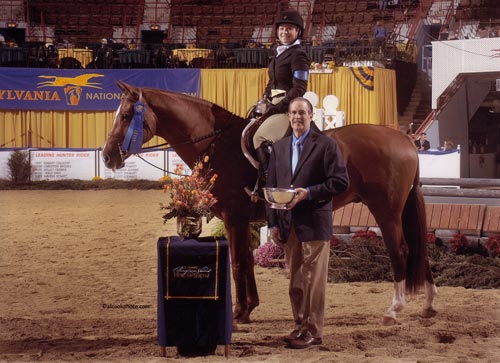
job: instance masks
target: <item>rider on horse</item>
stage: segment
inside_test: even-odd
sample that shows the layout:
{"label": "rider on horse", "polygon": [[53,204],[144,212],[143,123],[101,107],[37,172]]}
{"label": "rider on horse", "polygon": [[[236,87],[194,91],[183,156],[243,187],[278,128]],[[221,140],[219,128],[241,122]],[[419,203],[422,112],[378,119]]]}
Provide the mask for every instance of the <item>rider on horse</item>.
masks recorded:
{"label": "rider on horse", "polygon": [[[278,44],[268,68],[269,80],[262,99],[258,103],[266,103],[267,107],[264,114],[259,120],[260,126],[254,134],[253,143],[259,163],[259,185],[264,186],[267,174],[270,146],[275,142],[284,137],[289,127],[289,121],[287,115],[289,102],[294,98],[303,96],[307,89],[310,60],[300,43],[300,39],[304,31],[304,23],[302,18],[296,10],[286,10],[281,13],[275,25],[275,31]],[[252,193],[256,195],[256,190]]]}

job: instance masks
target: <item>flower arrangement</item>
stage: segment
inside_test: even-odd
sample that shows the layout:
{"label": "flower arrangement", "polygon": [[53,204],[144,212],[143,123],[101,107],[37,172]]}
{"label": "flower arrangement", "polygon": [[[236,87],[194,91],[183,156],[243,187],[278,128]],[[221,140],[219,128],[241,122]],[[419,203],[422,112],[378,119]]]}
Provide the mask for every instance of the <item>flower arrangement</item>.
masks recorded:
{"label": "flower arrangement", "polygon": [[256,264],[262,267],[284,267],[284,262],[281,260],[284,259],[284,253],[283,249],[279,246],[272,242],[268,241],[263,245],[258,247],[255,254],[255,260]]}
{"label": "flower arrangement", "polygon": [[426,241],[427,245],[436,245],[437,239],[434,233],[432,233],[428,232],[427,234],[426,232]]}
{"label": "flower arrangement", "polygon": [[500,235],[493,235],[488,237],[488,239],[486,243],[486,247],[491,255],[494,256],[500,256]]}
{"label": "flower arrangement", "polygon": [[456,253],[462,253],[468,248],[470,244],[468,238],[463,234],[457,233],[459,234],[454,234],[450,240],[448,242],[449,246],[451,250],[452,251]]}
{"label": "flower arrangement", "polygon": [[369,245],[378,246],[382,245],[382,238],[378,236],[375,232],[371,230],[364,231],[358,230],[360,231],[356,231],[353,237],[352,236],[353,240],[359,239],[360,240],[366,240],[371,244]]}
{"label": "flower arrangement", "polygon": [[[195,164],[193,171],[191,175],[174,179],[166,176],[163,180],[163,191],[170,194],[170,202],[166,205],[162,204],[160,209],[169,211],[163,217],[164,223],[170,219],[176,217],[206,217],[210,220],[210,208],[218,201],[211,192],[218,175],[205,165],[208,163],[208,155],[203,160]],[[184,167],[180,164],[175,169],[176,174],[181,174]]]}

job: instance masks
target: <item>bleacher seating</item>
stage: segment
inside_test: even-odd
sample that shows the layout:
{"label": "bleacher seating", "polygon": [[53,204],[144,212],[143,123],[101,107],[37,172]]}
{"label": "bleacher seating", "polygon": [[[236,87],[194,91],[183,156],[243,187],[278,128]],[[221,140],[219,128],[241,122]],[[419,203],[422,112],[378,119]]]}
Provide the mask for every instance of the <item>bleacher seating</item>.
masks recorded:
{"label": "bleacher seating", "polygon": [[393,31],[396,22],[403,22],[407,20],[415,13],[416,3],[412,1],[399,1],[397,5],[389,5],[386,9],[382,11],[378,9],[378,1],[366,1],[330,0],[316,0],[312,12],[312,23],[314,27],[319,28],[326,26],[333,25],[337,26],[336,39],[354,39],[358,38],[362,35],[372,37],[373,28],[377,20],[384,20],[387,28],[389,32]]}
{"label": "bleacher seating", "polygon": [[[173,27],[193,26],[197,26],[197,32],[196,47],[209,47],[210,44],[217,43],[217,39],[223,38],[231,42],[240,43],[250,40],[255,30],[263,27],[270,26],[274,23],[275,17],[278,13],[279,6],[278,2],[269,0],[256,3],[250,1],[240,0],[213,2],[209,4],[198,1],[192,1],[188,3],[181,0],[173,0],[171,3],[171,23]],[[211,14],[211,16],[202,16],[206,14]]]}
{"label": "bleacher seating", "polygon": [[97,0],[88,0],[76,3],[65,0],[31,0],[29,4],[30,23],[43,24],[54,28],[56,38],[67,39],[75,44],[90,43],[96,43],[102,38],[112,38],[113,34],[113,26],[136,26],[142,23],[142,12],[134,10],[144,8],[144,0],[116,0],[112,2]]}

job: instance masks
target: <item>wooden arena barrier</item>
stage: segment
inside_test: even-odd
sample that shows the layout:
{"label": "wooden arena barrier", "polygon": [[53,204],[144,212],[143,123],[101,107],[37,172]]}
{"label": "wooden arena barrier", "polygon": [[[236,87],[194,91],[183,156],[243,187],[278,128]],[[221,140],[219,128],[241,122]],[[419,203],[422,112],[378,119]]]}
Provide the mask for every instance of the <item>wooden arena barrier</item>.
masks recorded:
{"label": "wooden arena barrier", "polygon": [[483,234],[487,236],[496,234],[500,233],[500,206],[487,206],[486,209],[483,227]]}
{"label": "wooden arena barrier", "polygon": [[458,230],[461,234],[481,236],[486,206],[478,204],[426,204],[426,210],[427,226],[428,230]]}
{"label": "wooden arena barrier", "polygon": [[[500,207],[496,206],[488,206],[481,204],[450,204],[426,203],[426,209],[427,227],[429,231],[442,230],[456,230],[462,234],[480,236],[485,233],[490,234],[500,233]],[[362,227],[369,228],[378,226],[373,216],[369,211],[366,205],[359,203],[351,203],[333,212],[333,223],[336,231],[342,230],[345,231],[352,227]]]}
{"label": "wooden arena barrier", "polygon": [[369,211],[367,206],[361,203],[350,203],[339,209],[334,212],[333,217],[333,223],[334,227],[377,227],[377,224],[373,216]]}

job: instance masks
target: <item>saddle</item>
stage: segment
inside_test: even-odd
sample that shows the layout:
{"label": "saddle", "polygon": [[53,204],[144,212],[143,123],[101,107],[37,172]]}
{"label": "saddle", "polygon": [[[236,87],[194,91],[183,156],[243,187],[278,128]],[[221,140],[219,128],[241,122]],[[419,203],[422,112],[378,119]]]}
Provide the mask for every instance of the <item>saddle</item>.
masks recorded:
{"label": "saddle", "polygon": [[253,144],[253,137],[257,130],[267,117],[261,117],[263,116],[259,109],[257,112],[257,108],[261,106],[258,104],[252,106],[248,113],[247,117],[249,122],[242,132],[241,139],[241,148],[244,155],[254,168],[258,170],[259,168],[259,163],[256,159],[256,153],[255,148]]}

